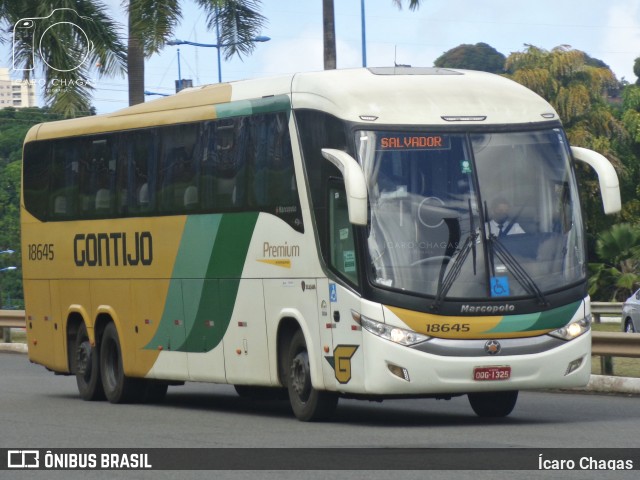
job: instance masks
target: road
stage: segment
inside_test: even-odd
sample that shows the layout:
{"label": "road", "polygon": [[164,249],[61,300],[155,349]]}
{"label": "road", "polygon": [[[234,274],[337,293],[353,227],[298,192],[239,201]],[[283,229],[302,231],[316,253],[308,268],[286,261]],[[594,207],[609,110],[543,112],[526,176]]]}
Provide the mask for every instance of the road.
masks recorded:
{"label": "road", "polygon": [[[303,423],[293,419],[286,402],[254,402],[239,398],[230,386],[189,383],[181,387],[170,387],[166,402],[160,405],[112,405],[106,402],[86,402],[79,399],[74,377],[55,376],[40,366],[30,364],[25,355],[0,353],[0,448],[134,448],[169,447],[192,448],[228,447],[330,447],[511,448],[515,447],[548,448],[578,447],[587,448],[640,448],[640,401],[638,397],[605,395],[533,392],[522,392],[514,412],[507,419],[489,420],[476,418],[464,396],[448,401],[428,400],[389,400],[382,403],[341,400],[334,421],[316,424]],[[274,473],[264,472],[226,472],[227,478],[389,478],[388,472],[350,472],[347,477],[330,472]],[[176,478],[168,472],[82,472],[83,478]],[[405,472],[404,478],[483,478],[479,473],[426,472]],[[601,472],[566,472],[562,478],[631,478],[629,472],[611,472],[609,477]],[[539,472],[520,472],[516,475],[498,471],[485,478],[554,478]],[[36,472],[48,478],[71,478],[81,472]],[[0,472],[2,478],[35,478],[15,472]],[[198,472],[186,472],[179,478],[201,478]]]}

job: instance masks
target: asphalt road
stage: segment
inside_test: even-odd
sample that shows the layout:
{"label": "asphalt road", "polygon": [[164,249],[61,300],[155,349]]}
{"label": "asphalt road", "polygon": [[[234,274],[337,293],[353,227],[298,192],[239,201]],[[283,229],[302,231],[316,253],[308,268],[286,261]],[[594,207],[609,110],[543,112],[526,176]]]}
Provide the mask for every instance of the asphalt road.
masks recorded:
{"label": "asphalt road", "polygon": [[[446,401],[428,400],[389,400],[382,403],[341,400],[334,421],[309,425],[295,420],[285,402],[254,402],[239,398],[231,386],[189,383],[181,387],[170,387],[166,401],[160,405],[112,405],[106,402],[86,402],[79,399],[73,377],[54,376],[42,367],[30,364],[25,355],[0,353],[0,448],[119,448],[302,447],[317,448],[340,447],[500,448],[528,447],[533,448],[636,448],[640,447],[640,398],[631,396],[532,392],[522,392],[514,411],[508,418],[497,420],[479,419],[472,411],[465,396]],[[200,472],[0,472],[1,478],[151,478],[390,478],[389,472],[220,472],[207,476]],[[581,478],[636,478],[637,472],[564,472],[561,477],[539,472],[423,472],[402,472],[401,478]]]}

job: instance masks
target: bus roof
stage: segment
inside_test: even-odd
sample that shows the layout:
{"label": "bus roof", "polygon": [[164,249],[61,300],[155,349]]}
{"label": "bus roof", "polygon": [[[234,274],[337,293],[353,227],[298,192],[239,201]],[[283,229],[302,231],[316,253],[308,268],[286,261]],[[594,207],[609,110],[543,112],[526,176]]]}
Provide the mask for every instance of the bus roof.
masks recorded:
{"label": "bus roof", "polygon": [[522,85],[500,76],[483,72],[432,68],[382,67],[311,72],[209,85],[187,89],[175,95],[150,101],[107,114],[35,125],[28,133],[25,142],[29,141],[203,120],[218,118],[216,105],[238,102],[238,116],[247,110],[243,102],[273,96],[290,95],[292,108],[317,109],[351,122],[378,124],[427,125],[435,126],[471,124],[492,125],[527,124],[559,120],[558,115],[544,99]]}

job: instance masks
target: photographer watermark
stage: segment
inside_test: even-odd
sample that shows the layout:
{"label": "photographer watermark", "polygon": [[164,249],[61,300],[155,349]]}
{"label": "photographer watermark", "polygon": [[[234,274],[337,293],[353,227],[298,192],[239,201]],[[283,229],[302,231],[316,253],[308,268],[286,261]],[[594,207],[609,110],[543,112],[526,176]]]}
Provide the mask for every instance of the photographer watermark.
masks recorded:
{"label": "photographer watermark", "polygon": [[[59,8],[52,11],[47,17],[23,18],[14,24],[13,33],[13,69],[19,71],[32,71],[36,62],[36,55],[48,67],[59,72],[71,72],[81,67],[88,60],[95,46],[86,33],[93,20],[87,17],[79,15],[75,10],[68,8]],[[65,55],[60,56],[46,55],[53,42],[62,43]]]}

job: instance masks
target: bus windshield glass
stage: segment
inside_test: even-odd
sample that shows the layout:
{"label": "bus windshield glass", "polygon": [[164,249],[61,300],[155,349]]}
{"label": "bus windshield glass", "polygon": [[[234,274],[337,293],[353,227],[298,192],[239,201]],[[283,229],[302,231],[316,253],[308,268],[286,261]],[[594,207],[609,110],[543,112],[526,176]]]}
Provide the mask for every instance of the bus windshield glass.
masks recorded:
{"label": "bus windshield glass", "polygon": [[584,280],[586,273],[578,195],[564,135],[560,129],[503,133],[449,134],[407,131],[356,131],[357,153],[368,183],[371,221],[367,230],[371,280],[379,286],[438,298],[537,297],[544,303],[544,294]]}

